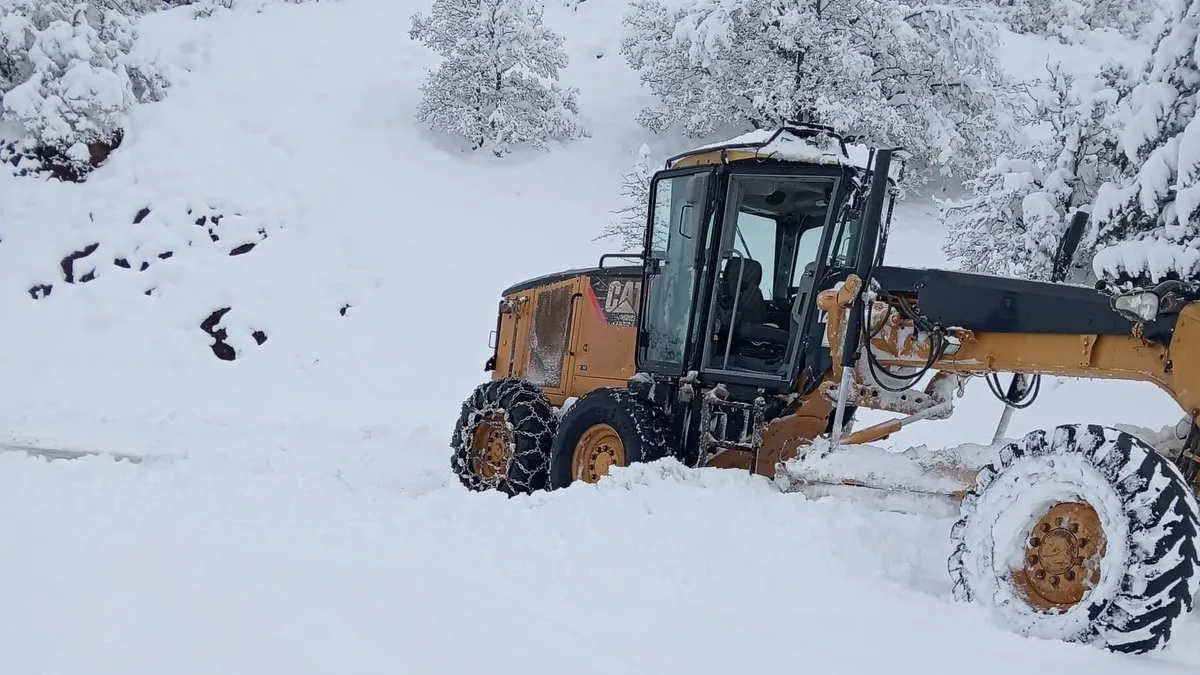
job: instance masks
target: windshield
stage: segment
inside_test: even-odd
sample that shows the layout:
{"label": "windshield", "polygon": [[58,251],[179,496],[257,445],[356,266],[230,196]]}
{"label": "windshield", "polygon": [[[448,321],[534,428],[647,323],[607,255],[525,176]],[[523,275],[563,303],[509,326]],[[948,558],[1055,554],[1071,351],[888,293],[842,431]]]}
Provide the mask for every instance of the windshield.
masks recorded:
{"label": "windshield", "polygon": [[[720,262],[709,333],[714,339],[708,343],[704,360],[710,369],[766,374],[776,378],[789,376],[803,317],[796,299],[812,282],[826,228],[830,226],[831,204],[836,187],[836,178],[818,176],[733,175],[730,179],[728,204],[722,236]],[[833,242],[831,248],[837,251],[839,242]]]}

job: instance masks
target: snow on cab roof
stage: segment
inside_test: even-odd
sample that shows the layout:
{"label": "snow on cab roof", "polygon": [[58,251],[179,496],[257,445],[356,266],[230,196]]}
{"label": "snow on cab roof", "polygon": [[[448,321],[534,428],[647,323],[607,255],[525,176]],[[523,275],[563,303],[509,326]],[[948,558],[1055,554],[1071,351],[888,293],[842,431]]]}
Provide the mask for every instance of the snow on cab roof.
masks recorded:
{"label": "snow on cab roof", "polygon": [[[743,152],[752,152],[755,158],[821,165],[849,166],[868,171],[874,157],[869,146],[845,142],[842,137],[830,129],[814,126],[797,127],[785,126],[777,129],[755,130],[725,141],[696,147],[667,160],[666,167],[671,168],[680,160],[716,150]],[[900,179],[907,154],[901,149],[894,153],[893,161],[889,170],[889,177],[896,182]]]}

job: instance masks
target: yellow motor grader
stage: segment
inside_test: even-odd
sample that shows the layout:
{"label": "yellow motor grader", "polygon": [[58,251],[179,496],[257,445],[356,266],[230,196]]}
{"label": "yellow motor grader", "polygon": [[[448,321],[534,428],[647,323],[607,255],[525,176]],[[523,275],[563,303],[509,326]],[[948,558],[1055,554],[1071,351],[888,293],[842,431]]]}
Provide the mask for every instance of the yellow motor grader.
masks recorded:
{"label": "yellow motor grader", "polygon": [[[824,127],[792,125],[676,155],[652,178],[643,251],[602,257],[597,267],[564,271],[517,284],[502,293],[488,370],[493,375],[465,400],[451,440],[453,471],[469,489],[523,493],[600,480],[610,468],[671,457],[689,466],[751,471],[789,491],[856,490],[864,494],[941,501],[955,508],[949,569],[956,598],[985,605],[1008,627],[1026,635],[1091,643],[1119,652],[1140,653],[1162,648],[1200,591],[1200,513],[1195,496],[1200,483],[1200,286],[1182,281],[1095,288],[881,264],[903,157],[891,150],[856,147]],[[914,422],[948,417],[968,378],[982,377],[1009,412],[1033,402],[1042,375],[1146,381],[1169,393],[1180,406],[1182,420],[1159,439],[1097,424],[1064,425],[1004,443],[1005,415],[993,445],[890,453],[869,445]],[[890,421],[855,429],[853,421],[858,408],[891,412]],[[1066,241],[1059,258],[1074,250]],[[1013,378],[1005,389],[998,374]]]}

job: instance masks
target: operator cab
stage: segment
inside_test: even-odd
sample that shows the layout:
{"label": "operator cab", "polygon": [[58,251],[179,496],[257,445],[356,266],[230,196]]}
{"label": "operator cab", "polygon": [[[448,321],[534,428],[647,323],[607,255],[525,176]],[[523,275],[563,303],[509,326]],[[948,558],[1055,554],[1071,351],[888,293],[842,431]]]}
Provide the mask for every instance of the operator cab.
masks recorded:
{"label": "operator cab", "polygon": [[[757,143],[736,143],[690,153],[657,174],[652,182],[637,355],[639,370],[676,378],[696,370],[703,381],[746,385],[776,392],[792,390],[800,369],[823,370],[818,361],[828,360],[828,347],[822,344],[825,328],[815,305],[815,293],[834,283],[834,271],[851,271],[856,263],[858,221],[869,180],[863,168],[852,165],[841,139],[819,130],[786,128]],[[804,143],[805,159],[787,159],[778,149],[782,138]]]}

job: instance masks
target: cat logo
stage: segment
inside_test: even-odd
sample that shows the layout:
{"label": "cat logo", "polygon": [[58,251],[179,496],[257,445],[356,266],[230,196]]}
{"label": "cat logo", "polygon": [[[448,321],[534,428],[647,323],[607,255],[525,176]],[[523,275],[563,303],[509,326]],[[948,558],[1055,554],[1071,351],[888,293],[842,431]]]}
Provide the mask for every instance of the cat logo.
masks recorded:
{"label": "cat logo", "polygon": [[641,279],[625,277],[593,277],[590,284],[591,296],[594,305],[607,324],[625,326],[633,326],[636,322],[640,295]]}

